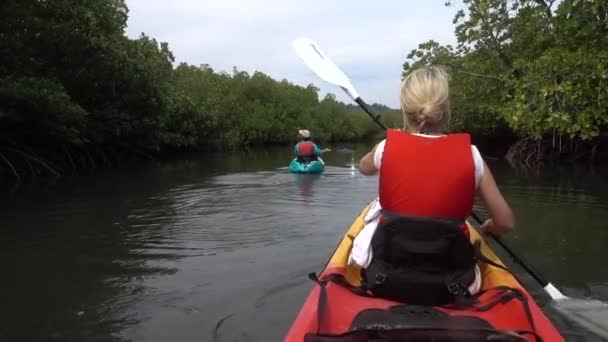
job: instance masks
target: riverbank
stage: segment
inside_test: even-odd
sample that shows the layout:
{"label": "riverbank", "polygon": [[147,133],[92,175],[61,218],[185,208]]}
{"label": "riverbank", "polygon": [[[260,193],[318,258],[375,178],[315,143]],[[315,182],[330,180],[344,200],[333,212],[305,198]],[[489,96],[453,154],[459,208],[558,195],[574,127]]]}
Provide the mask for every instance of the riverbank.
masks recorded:
{"label": "riverbank", "polygon": [[[236,146],[207,146],[195,149],[167,147],[156,150],[133,149],[125,146],[97,146],[93,145],[56,147],[38,145],[38,150],[32,147],[17,149],[0,149],[5,164],[0,169],[1,192],[11,194],[23,188],[52,186],[66,178],[77,175],[93,175],[104,170],[117,168],[134,167],[150,162],[164,162],[205,155],[232,154],[236,152],[253,152],[268,149],[291,151],[296,140],[291,143],[277,143],[260,145]],[[510,162],[514,168],[524,169],[539,168],[545,165],[577,164],[596,167],[606,165],[608,161],[608,140],[604,140],[593,148],[581,147],[579,153],[555,155],[553,160],[548,153],[541,161],[534,159],[534,163],[525,164],[526,158],[518,163]],[[486,160],[506,160],[513,146],[519,141],[517,137],[504,133],[491,136],[472,135],[472,143],[476,145]],[[378,141],[383,138],[383,132],[375,131],[375,137],[362,140],[336,141],[316,140],[322,148],[346,147],[345,153],[352,147],[353,158],[357,160]],[[593,150],[594,158],[589,159]]]}

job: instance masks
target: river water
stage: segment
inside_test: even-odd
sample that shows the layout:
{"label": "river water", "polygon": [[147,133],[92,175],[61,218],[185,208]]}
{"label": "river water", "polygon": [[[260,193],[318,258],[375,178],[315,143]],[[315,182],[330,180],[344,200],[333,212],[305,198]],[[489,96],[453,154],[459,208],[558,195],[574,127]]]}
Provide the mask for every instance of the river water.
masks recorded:
{"label": "river water", "polygon": [[[69,178],[50,188],[22,191],[12,199],[3,201],[0,209],[2,268],[0,287],[0,341],[281,341],[312,285],[305,275],[321,268],[356,215],[377,194],[377,178],[359,175],[352,167],[353,160],[363,155],[360,147],[354,152],[336,148],[325,156],[328,167],[321,176],[292,175],[287,172],[291,149],[287,147],[226,154],[207,154],[183,159],[101,171],[94,175]],[[608,300],[608,268],[602,265],[608,240],[608,172],[584,167],[546,168],[539,173],[516,171],[503,162],[490,161],[497,181],[517,215],[517,231],[506,239],[511,245],[568,295]],[[583,330],[569,325],[558,315],[549,314],[570,340],[597,340]],[[530,282],[532,291],[541,303],[546,302],[542,292]],[[521,271],[523,280],[531,280]]]}

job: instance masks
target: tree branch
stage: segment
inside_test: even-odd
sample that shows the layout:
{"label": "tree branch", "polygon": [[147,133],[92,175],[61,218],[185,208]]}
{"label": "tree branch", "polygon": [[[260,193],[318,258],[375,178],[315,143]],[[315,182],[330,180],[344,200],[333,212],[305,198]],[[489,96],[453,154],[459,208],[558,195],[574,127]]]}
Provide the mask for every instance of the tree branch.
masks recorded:
{"label": "tree branch", "polygon": [[0,157],[11,170],[17,181],[18,184],[21,180],[21,178],[19,174],[11,162],[1,153],[0,152]]}
{"label": "tree branch", "polygon": [[546,13],[548,18],[552,18],[552,13],[551,8],[555,0],[548,0],[548,4],[545,0],[532,0],[539,5],[544,8],[545,12]]}
{"label": "tree branch", "polygon": [[457,72],[468,75],[481,78],[489,79],[497,81],[504,82],[504,79],[493,76],[485,75],[468,71],[461,68],[452,64],[444,64],[452,69]]}

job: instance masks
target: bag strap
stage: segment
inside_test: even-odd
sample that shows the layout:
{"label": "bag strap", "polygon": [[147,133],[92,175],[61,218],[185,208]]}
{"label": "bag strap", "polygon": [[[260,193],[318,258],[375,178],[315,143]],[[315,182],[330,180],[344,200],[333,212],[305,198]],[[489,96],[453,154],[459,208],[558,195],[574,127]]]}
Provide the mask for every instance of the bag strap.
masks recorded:
{"label": "bag strap", "polygon": [[519,283],[523,283],[516,274],[506,267],[493,261],[484,255],[481,251],[481,243],[480,241],[476,241],[474,245],[475,253],[477,261],[479,261],[490,265],[501,269],[507,272],[513,276]]}
{"label": "bag strap", "polygon": [[323,280],[327,282],[332,282],[347,288],[348,289],[358,295],[368,297],[376,297],[369,293],[369,287],[364,285],[359,286],[355,286],[350,283],[342,274],[333,273],[328,275]]}
{"label": "bag strap", "polygon": [[307,277],[320,286],[320,291],[317,306],[317,334],[321,333],[322,324],[326,312],[327,302],[327,291],[326,287],[329,282],[332,282],[345,287],[357,295],[369,297],[375,297],[368,292],[368,288],[365,286],[355,286],[349,283],[347,279],[341,274],[333,273],[329,274],[322,279],[317,276],[316,273],[312,272]]}
{"label": "bag strap", "polygon": [[[528,301],[526,296],[518,289],[507,287],[502,287],[510,290],[514,297],[522,302],[527,317],[532,327],[533,331],[536,331],[535,324],[533,317],[531,313]],[[475,244],[476,258],[480,261],[498,268],[502,269],[506,271],[514,277],[517,281],[521,283],[517,276],[510,270],[506,267],[495,262],[486,257],[481,251],[481,244],[478,240]]]}
{"label": "bag strap", "polygon": [[[543,342],[543,340],[536,332],[536,328],[526,295],[518,289],[505,286],[499,286],[484,290],[470,297],[475,303],[485,293],[495,290],[499,291],[498,295],[494,297],[494,300],[482,306],[456,304],[440,306],[444,308],[451,309],[473,310],[480,312],[488,311],[500,303],[504,304],[514,299],[518,299],[522,303],[527,318],[530,323],[532,330],[515,330],[514,333],[529,335],[533,336],[537,342]],[[326,287],[329,282],[333,282],[346,288],[359,295],[369,297],[373,297],[365,286],[353,286],[342,274],[332,273],[319,280],[315,272],[308,274],[309,278],[320,286],[320,290],[317,305],[317,335],[322,337],[322,326],[325,316],[328,296]]]}
{"label": "bag strap", "polygon": [[[530,324],[533,334],[538,342],[543,340],[536,333],[536,325],[532,314],[530,308],[527,296],[519,289],[506,286],[498,286],[492,288],[486,289],[470,297],[464,305],[458,302],[454,304],[443,306],[450,309],[471,310],[482,312],[488,311],[499,304],[505,304],[514,299],[516,299],[520,301],[523,307],[527,319]],[[478,301],[481,296],[490,291],[497,291],[500,293],[494,297],[492,301],[481,306],[473,305],[478,302]],[[471,300],[474,304],[469,305]]]}
{"label": "bag strap", "polygon": [[315,272],[311,272],[313,273],[308,274],[308,278],[319,285],[320,289],[319,296],[317,304],[317,334],[321,334],[322,323],[324,320],[325,313],[325,309],[327,304],[327,290],[326,288],[327,282],[319,279]]}

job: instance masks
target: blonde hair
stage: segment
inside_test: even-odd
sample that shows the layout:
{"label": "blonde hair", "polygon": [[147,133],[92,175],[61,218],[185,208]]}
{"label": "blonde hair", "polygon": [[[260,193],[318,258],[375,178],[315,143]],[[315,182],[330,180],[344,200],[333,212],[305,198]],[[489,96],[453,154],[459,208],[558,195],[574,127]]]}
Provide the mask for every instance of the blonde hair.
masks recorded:
{"label": "blonde hair", "polygon": [[403,81],[400,94],[404,123],[404,127],[411,123],[417,123],[419,133],[423,128],[439,131],[443,129],[449,120],[450,112],[448,80],[448,76],[444,69],[434,66],[417,69],[411,72]]}

